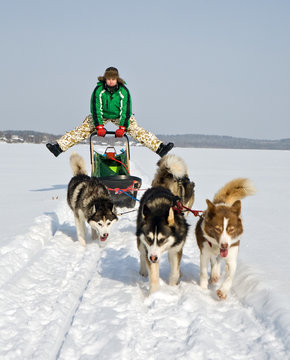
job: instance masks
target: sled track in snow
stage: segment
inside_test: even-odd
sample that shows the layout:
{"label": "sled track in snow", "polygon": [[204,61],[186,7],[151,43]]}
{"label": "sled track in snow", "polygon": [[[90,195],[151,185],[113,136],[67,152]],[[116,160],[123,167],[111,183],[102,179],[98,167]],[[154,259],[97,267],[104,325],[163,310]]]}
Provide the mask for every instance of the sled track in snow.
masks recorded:
{"label": "sled track in snow", "polygon": [[[109,246],[102,250],[98,263],[98,276],[93,277],[87,288],[61,350],[59,360],[84,357],[92,360],[97,353],[100,359],[164,359],[218,359],[222,357],[232,359],[248,359],[252,357],[256,359],[281,359],[288,358],[284,343],[277,335],[273,326],[263,322],[252,309],[242,305],[234,291],[227,301],[217,301],[214,287],[204,292],[198,285],[199,269],[197,265],[199,255],[193,246],[194,240],[192,232],[185,247],[182,269],[183,275],[181,283],[176,287],[172,287],[167,284],[169,271],[167,257],[164,253],[161,265],[161,290],[148,297],[148,279],[144,279],[138,274],[139,262],[133,223],[136,215],[128,215],[119,222],[119,227]],[[84,318],[90,320],[84,323]]]}
{"label": "sled track in snow", "polygon": [[[6,280],[3,276],[0,297],[0,306],[2,314],[0,329],[1,355],[8,359],[17,358],[20,353],[22,359],[56,359],[80,302],[89,282],[96,272],[96,265],[100,251],[97,245],[90,243],[90,249],[85,249],[60,230],[59,224],[48,239],[47,223],[43,222],[42,225],[38,224],[26,235],[18,237],[13,244],[13,248],[8,251],[4,250],[5,255],[0,263],[1,268],[6,267]],[[17,334],[9,330],[18,322]],[[23,256],[17,261],[20,250]],[[17,346],[15,346],[15,337],[17,337]]]}
{"label": "sled track in snow", "polygon": [[107,247],[101,250],[97,244],[89,243],[86,249],[77,242],[72,214],[65,204],[57,210],[57,216],[52,214],[38,218],[28,234],[15,238],[12,243],[1,249],[0,267],[1,271],[0,307],[2,314],[0,326],[0,357],[7,359],[48,359],[71,360],[83,357],[87,359],[165,359],[218,359],[222,357],[233,359],[287,359],[285,345],[276,333],[273,324],[266,323],[256,315],[253,309],[242,305],[234,291],[226,302],[215,300],[214,289],[202,291],[198,285],[198,252],[194,246],[193,227],[185,246],[181,269],[183,274],[181,283],[174,288],[167,285],[169,267],[165,254],[161,263],[161,290],[148,298],[148,280],[138,276],[139,261],[134,232],[135,213],[122,217],[119,221]]}

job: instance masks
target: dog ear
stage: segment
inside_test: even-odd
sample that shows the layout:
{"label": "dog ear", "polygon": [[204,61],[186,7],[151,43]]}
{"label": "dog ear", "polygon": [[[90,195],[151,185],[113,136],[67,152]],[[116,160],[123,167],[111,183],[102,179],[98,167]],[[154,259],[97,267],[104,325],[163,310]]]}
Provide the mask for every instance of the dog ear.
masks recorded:
{"label": "dog ear", "polygon": [[207,204],[208,208],[207,211],[207,215],[210,217],[212,217],[215,212],[215,206],[210,200],[206,199]]}
{"label": "dog ear", "polygon": [[149,208],[146,204],[144,204],[142,214],[143,219],[145,219],[149,216],[151,212]]}
{"label": "dog ear", "polygon": [[160,167],[162,158],[157,162],[156,166],[157,165],[159,167]]}
{"label": "dog ear", "polygon": [[113,204],[112,208],[112,212],[116,219],[117,221],[118,219],[117,210],[114,204]]}
{"label": "dog ear", "polygon": [[208,210],[211,211],[215,209],[215,206],[210,200],[206,199],[207,207],[208,205]]}
{"label": "dog ear", "polygon": [[173,226],[175,222],[174,213],[174,211],[172,207],[170,207],[169,210],[169,212],[167,220],[169,226]]}
{"label": "dog ear", "polygon": [[235,213],[239,216],[241,212],[241,202],[242,201],[238,200],[236,201],[235,201],[231,207],[232,211],[234,211],[234,213]]}
{"label": "dog ear", "polygon": [[115,205],[114,205],[113,201],[109,202],[107,204],[107,210],[111,212],[114,216],[117,221],[118,219],[117,210]]}

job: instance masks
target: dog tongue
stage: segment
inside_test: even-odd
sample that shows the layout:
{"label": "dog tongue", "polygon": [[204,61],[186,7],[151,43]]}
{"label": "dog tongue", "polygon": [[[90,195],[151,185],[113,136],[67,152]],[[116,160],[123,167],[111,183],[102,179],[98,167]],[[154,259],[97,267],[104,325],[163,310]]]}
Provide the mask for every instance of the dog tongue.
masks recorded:
{"label": "dog tongue", "polygon": [[227,257],[228,253],[228,249],[220,249],[220,256],[223,257]]}
{"label": "dog tongue", "polygon": [[101,235],[100,240],[104,242],[105,240],[106,242],[107,236],[102,236]]}

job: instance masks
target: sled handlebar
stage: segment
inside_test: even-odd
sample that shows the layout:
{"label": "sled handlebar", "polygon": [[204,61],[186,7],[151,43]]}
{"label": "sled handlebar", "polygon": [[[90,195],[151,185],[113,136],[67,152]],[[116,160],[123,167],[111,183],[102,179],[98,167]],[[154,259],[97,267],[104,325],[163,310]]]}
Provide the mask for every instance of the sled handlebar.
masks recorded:
{"label": "sled handlebar", "polygon": [[[93,164],[93,157],[94,159],[93,152],[93,140],[92,142],[93,137],[96,137],[101,138],[97,136],[97,131],[93,131],[95,132],[92,132],[89,139],[90,143],[90,154],[91,164]],[[123,136],[126,140],[126,148],[128,159],[128,160],[130,159],[130,155],[129,140],[127,134],[124,134]],[[108,131],[107,130],[106,135],[114,135],[115,137],[115,132],[113,131]],[[123,138],[115,138],[118,139],[118,140]],[[102,139],[104,138],[102,137],[101,137]]]}

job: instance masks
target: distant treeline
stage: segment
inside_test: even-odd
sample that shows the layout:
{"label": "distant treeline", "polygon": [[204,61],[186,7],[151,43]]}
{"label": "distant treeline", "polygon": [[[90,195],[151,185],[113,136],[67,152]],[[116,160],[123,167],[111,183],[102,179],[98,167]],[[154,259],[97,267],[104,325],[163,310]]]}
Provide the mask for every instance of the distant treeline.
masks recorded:
{"label": "distant treeline", "polygon": [[242,138],[227,136],[208,135],[192,134],[186,135],[160,135],[159,138],[164,142],[173,141],[177,147],[211,148],[219,148],[242,149],[261,149],[290,150],[290,138],[277,140],[262,140],[254,139]]}
{"label": "distant treeline", "polygon": [[[173,141],[176,147],[192,148],[217,148],[240,149],[261,149],[284,150],[290,150],[290,138],[277,140],[263,140],[242,138],[227,136],[206,135],[194,134],[187,134],[185,135],[157,135],[159,139],[165,142]],[[8,130],[6,131],[0,131],[0,141],[8,143],[31,143],[38,144],[50,142],[53,142],[62,135],[56,135],[32,131],[24,131]],[[102,139],[102,145],[111,145],[116,141],[111,137]],[[130,145],[135,146],[137,142],[130,138]],[[84,141],[86,144],[88,141]]]}
{"label": "distant treeline", "polygon": [[46,143],[50,141],[54,141],[60,137],[61,136],[54,135],[47,133],[38,132],[26,130],[24,131],[10,130],[6,130],[8,131],[0,131],[0,140],[1,142],[12,143],[33,143],[35,144]]}

